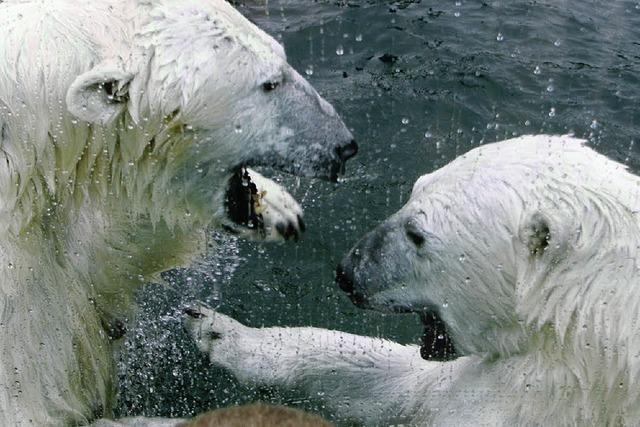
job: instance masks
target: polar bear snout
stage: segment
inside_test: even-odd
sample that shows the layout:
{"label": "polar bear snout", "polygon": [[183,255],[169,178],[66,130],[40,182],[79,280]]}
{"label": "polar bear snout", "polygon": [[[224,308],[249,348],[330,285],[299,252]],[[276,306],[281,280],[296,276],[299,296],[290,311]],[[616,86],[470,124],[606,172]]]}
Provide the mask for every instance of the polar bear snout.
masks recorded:
{"label": "polar bear snout", "polygon": [[[372,308],[379,306],[376,295],[383,291],[387,288],[388,280],[385,270],[385,255],[389,249],[388,244],[393,241],[394,227],[387,221],[363,237],[349,252],[341,261],[336,268],[336,283],[348,296],[355,305],[361,308]],[[384,309],[390,307],[378,307]]]}
{"label": "polar bear snout", "polygon": [[[431,297],[424,292],[424,285],[432,273],[428,267],[435,256],[434,234],[428,232],[429,226],[423,223],[422,214],[417,214],[411,209],[402,211],[388,219],[362,238],[341,261],[336,270],[336,282],[356,306],[380,311],[398,313],[423,311],[424,307],[432,304]],[[427,260],[426,265],[420,264],[421,260]]]}

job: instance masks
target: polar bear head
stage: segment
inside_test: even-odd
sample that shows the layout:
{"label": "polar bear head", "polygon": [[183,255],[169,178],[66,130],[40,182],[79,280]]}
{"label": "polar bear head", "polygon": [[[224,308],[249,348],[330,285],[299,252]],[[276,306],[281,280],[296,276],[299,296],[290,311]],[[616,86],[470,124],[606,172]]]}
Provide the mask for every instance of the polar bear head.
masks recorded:
{"label": "polar bear head", "polygon": [[[126,110],[132,121],[139,125],[147,118],[162,118],[182,134],[178,137],[171,131],[159,138],[180,139],[186,135],[193,149],[185,153],[182,166],[201,170],[224,169],[242,164],[274,166],[300,175],[317,176],[335,179],[345,160],[355,154],[356,147],[351,134],[334,110],[287,62],[283,49],[276,41],[247,20],[225,1],[196,2],[187,0],[176,2],[155,1],[140,16],[129,52],[118,53],[118,57],[130,58],[120,63],[120,59],[108,58],[75,80],[66,96],[70,111],[89,122],[110,123]],[[199,191],[210,185],[210,179],[193,185]],[[155,133],[155,144],[162,143]],[[149,137],[142,141],[148,145]]]}
{"label": "polar bear head", "polygon": [[[334,109],[288,64],[282,45],[251,23],[224,0],[112,0],[79,5],[69,0],[55,0],[46,4],[5,4],[2,25],[10,27],[0,49],[8,63],[0,62],[0,118],[4,149],[11,164],[10,178],[25,189],[7,191],[6,203],[25,204],[12,193],[38,192],[28,198],[37,201],[68,196],[77,199],[81,193],[126,195],[132,207],[139,207],[144,215],[150,201],[164,212],[191,212],[191,219],[212,217],[213,200],[220,197],[229,177],[240,165],[265,165],[299,175],[335,179],[357,148],[352,135]],[[180,206],[174,206],[179,199],[186,201]]]}
{"label": "polar bear head", "polygon": [[224,0],[199,2],[185,0],[177,2],[155,1],[143,9],[135,25],[135,32],[127,46],[108,46],[116,52],[76,78],[66,97],[69,111],[89,123],[109,124],[126,112],[137,126],[146,120],[161,117],[193,135],[192,139],[197,141],[200,164],[213,156],[220,165],[222,156],[233,158],[232,163],[253,163],[279,167],[298,174],[335,178],[344,160],[354,153],[355,147],[350,133],[333,108],[287,62],[283,48],[272,38],[247,20]]}
{"label": "polar bear head", "polygon": [[458,352],[465,354],[475,353],[512,354],[553,337],[556,344],[572,338],[577,348],[612,348],[614,334],[627,334],[630,330],[617,324],[624,315],[611,310],[637,300],[636,257],[640,240],[637,213],[640,206],[639,179],[623,167],[586,147],[583,142],[569,137],[527,136],[477,148],[417,181],[407,204],[361,240],[342,261],[337,272],[338,283],[358,306],[384,310],[417,312],[428,318],[434,313],[445,324]]}

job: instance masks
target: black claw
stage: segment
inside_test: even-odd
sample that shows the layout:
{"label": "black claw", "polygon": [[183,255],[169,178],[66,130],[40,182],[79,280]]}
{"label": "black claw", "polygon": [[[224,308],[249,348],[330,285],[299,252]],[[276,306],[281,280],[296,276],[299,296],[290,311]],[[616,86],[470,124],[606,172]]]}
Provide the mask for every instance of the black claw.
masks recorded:
{"label": "black claw", "polygon": [[234,235],[238,235],[239,234],[238,230],[235,229],[227,225],[223,224],[222,226],[223,230],[224,230],[230,234]]}
{"label": "black claw", "polygon": [[285,225],[284,223],[277,223],[276,228],[277,232],[283,237],[285,241],[289,241],[291,238],[295,241],[299,240],[300,235],[299,231],[293,223],[289,223]]}
{"label": "black claw", "polygon": [[305,232],[306,230],[306,226],[301,216],[299,215],[297,215],[297,218],[299,226],[300,232]]}
{"label": "black claw", "polygon": [[279,234],[286,240],[287,240],[286,232],[286,228],[284,224],[283,223],[280,223],[276,224],[276,229]]}
{"label": "black claw", "polygon": [[183,312],[191,317],[198,319],[205,317],[205,315],[195,309],[188,307],[187,307],[183,309]]}
{"label": "black claw", "polygon": [[295,241],[299,240],[298,239],[298,233],[295,227],[292,223],[289,223],[287,229],[287,235],[288,235],[286,239],[288,240],[292,238]]}

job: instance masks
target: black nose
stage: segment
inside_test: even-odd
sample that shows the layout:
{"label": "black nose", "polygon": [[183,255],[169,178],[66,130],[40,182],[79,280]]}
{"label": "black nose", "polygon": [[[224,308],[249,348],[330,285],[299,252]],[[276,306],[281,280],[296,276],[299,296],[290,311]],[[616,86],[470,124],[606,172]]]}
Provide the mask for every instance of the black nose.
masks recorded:
{"label": "black nose", "polygon": [[339,286],[342,290],[348,294],[353,294],[354,288],[354,283],[353,276],[351,270],[344,267],[342,263],[337,266],[336,271],[336,281]]}
{"label": "black nose", "polygon": [[336,269],[336,281],[339,286],[348,296],[354,305],[361,308],[368,308],[368,303],[365,296],[355,290],[355,281],[353,269],[350,265],[350,261],[345,263],[344,261],[338,265]]}
{"label": "black nose", "polygon": [[345,162],[356,155],[358,151],[358,146],[355,140],[351,140],[347,145],[341,146],[336,147],[336,153],[339,158],[342,162]]}

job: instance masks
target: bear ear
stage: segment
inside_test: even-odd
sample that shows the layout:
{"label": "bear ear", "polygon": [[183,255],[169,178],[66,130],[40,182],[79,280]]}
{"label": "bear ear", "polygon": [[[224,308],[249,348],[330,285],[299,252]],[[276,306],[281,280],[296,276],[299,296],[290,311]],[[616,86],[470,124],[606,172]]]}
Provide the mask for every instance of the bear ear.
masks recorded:
{"label": "bear ear", "polygon": [[114,63],[101,63],[89,71],[77,77],[68,89],[66,97],[67,108],[71,114],[82,120],[92,124],[105,125],[109,124],[125,111],[129,96],[129,84],[133,78],[133,74],[124,71],[122,67]]}
{"label": "bear ear", "polygon": [[541,213],[537,212],[526,218],[520,231],[520,239],[526,246],[530,254],[535,257],[542,256],[548,248],[552,235],[548,220]]}

